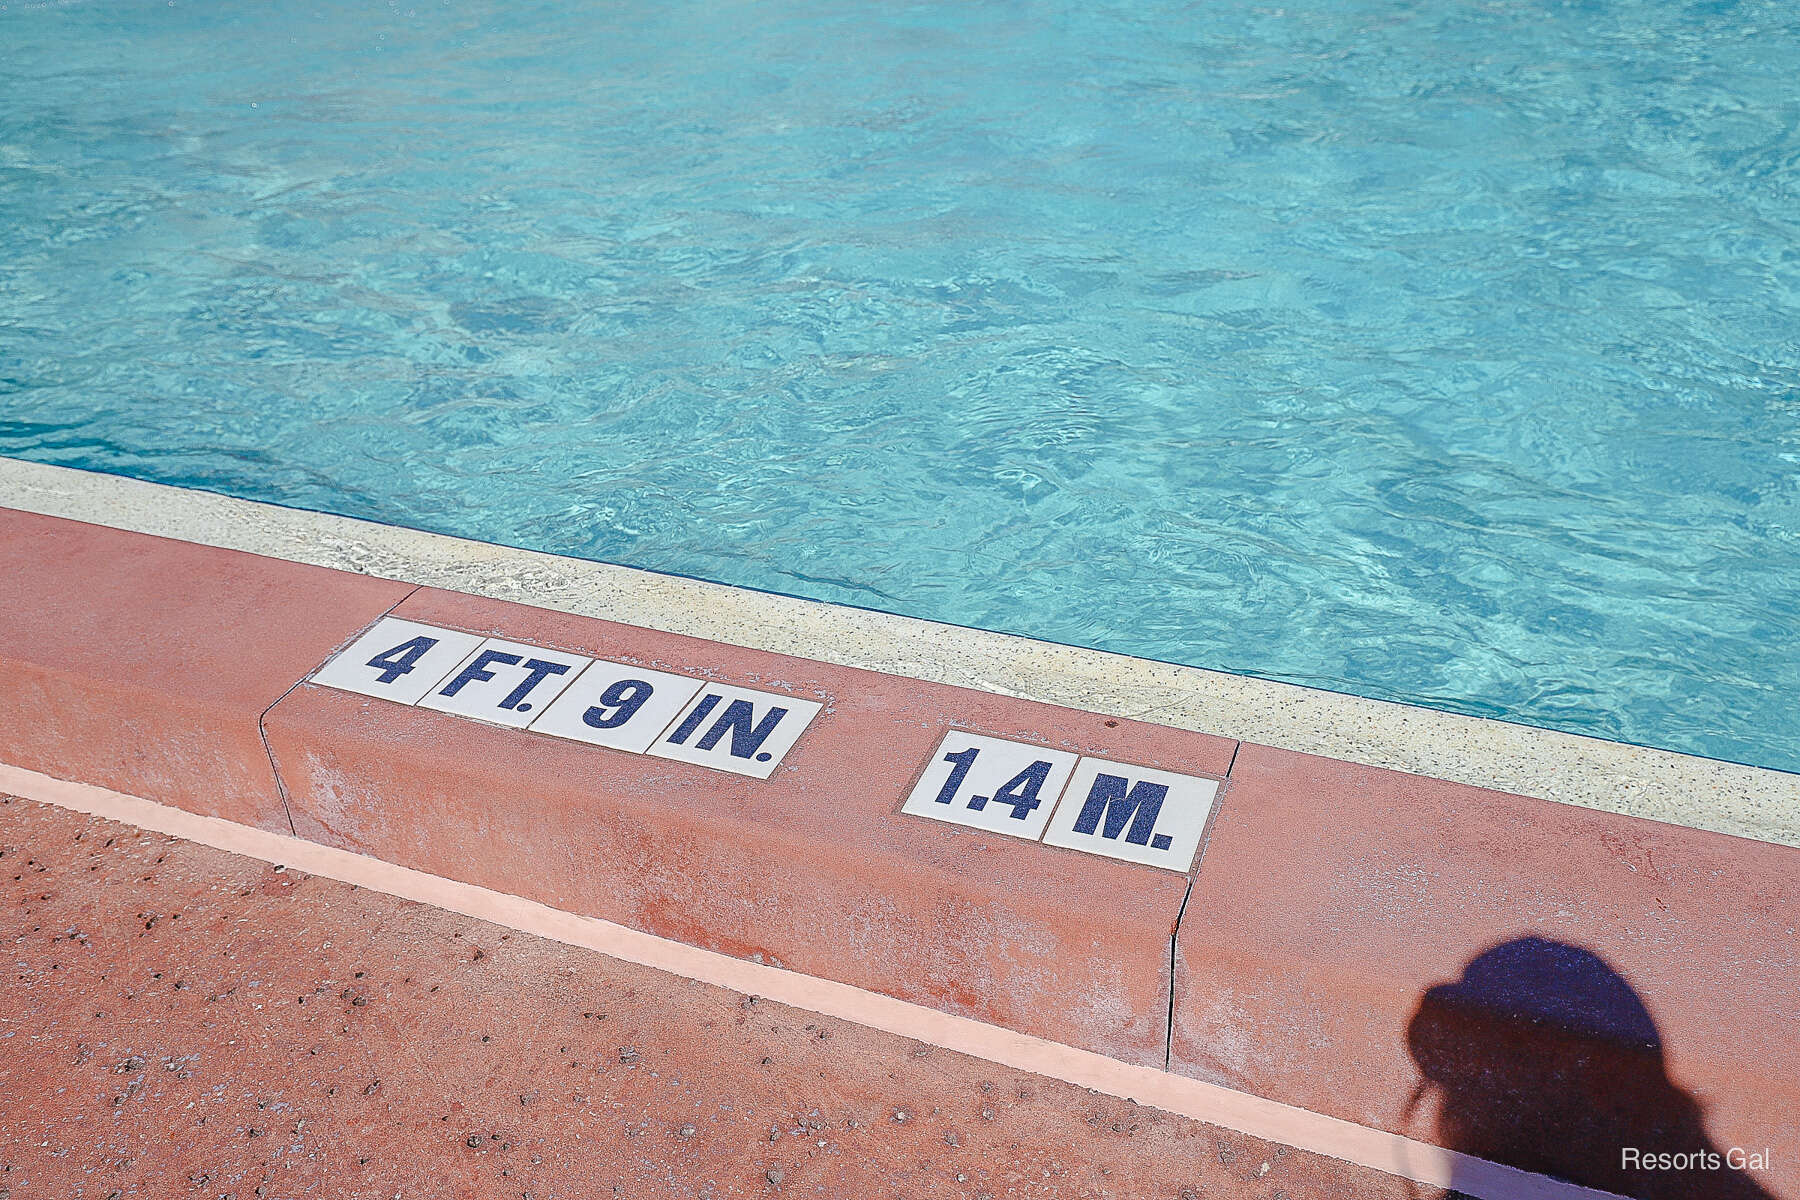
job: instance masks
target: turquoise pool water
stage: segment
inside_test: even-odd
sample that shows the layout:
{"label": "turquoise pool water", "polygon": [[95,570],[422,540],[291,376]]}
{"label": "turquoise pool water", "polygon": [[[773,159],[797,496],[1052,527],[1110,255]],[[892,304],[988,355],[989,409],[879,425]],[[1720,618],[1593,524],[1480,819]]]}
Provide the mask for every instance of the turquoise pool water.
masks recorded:
{"label": "turquoise pool water", "polygon": [[0,452],[598,559],[1793,769],[1800,768],[1800,17],[1791,4],[1405,2],[970,4],[0,3]]}

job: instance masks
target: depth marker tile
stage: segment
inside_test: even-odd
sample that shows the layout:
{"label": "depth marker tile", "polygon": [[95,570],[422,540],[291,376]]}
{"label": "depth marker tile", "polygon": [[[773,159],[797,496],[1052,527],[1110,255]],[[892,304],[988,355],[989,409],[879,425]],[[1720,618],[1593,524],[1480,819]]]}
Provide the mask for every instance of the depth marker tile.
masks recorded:
{"label": "depth marker tile", "polygon": [[489,637],[420,702],[420,706],[515,728],[524,728],[595,660],[585,657]]}
{"label": "depth marker tile", "polygon": [[311,675],[310,682],[409,705],[415,704],[485,640],[479,635],[452,631],[394,617],[385,617]]}
{"label": "depth marker tile", "polygon": [[645,752],[703,686],[703,680],[602,660],[595,662],[530,724],[531,731],[638,753]]}
{"label": "depth marker tile", "polygon": [[901,812],[1034,841],[1039,838],[1077,759],[1076,754],[955,730],[945,735],[921,778],[903,806]]}
{"label": "depth marker tile", "polygon": [[768,779],[781,760],[823,706],[817,702],[720,684],[706,684],[650,749],[649,754],[761,779]]}
{"label": "depth marker tile", "polygon": [[1185,873],[1190,869],[1220,783],[1208,779],[1086,757],[1081,759],[1049,826],[1044,843]]}

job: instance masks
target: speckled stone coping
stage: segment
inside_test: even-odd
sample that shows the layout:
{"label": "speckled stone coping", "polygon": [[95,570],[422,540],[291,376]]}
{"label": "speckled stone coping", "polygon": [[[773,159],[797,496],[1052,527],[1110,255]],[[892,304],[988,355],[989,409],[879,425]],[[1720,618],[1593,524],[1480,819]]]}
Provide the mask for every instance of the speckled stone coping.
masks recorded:
{"label": "speckled stone coping", "polygon": [[1597,809],[1800,847],[1800,775],[1280,683],[969,629],[248,501],[95,473],[0,458],[0,505],[505,600],[846,666],[987,691]]}

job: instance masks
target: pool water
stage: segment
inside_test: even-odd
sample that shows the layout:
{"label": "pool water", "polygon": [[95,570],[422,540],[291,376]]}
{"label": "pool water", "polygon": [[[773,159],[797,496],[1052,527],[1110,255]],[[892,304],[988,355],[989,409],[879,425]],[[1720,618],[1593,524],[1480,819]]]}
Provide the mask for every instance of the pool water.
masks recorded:
{"label": "pool water", "polygon": [[1800,768],[1800,17],[1790,3],[1400,2],[973,4],[0,2],[0,453],[908,614],[1791,769]]}

